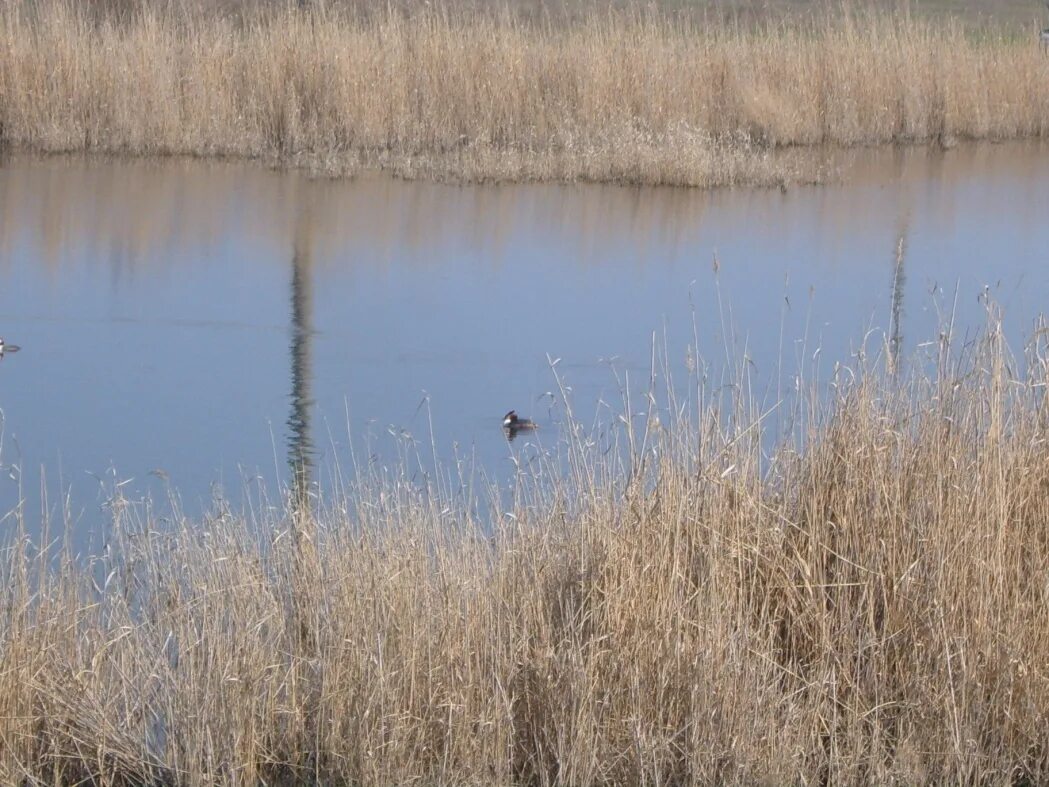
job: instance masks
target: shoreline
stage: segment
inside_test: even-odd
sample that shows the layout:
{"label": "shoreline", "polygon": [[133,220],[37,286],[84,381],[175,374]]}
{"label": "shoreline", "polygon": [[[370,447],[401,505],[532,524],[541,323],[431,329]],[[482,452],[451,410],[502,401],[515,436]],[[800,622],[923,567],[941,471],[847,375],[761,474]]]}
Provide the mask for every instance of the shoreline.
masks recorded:
{"label": "shoreline", "polygon": [[739,188],[780,189],[808,186],[846,185],[852,181],[856,165],[892,156],[915,157],[926,160],[939,155],[976,155],[988,148],[1013,146],[1049,148],[1049,139],[1041,137],[958,141],[947,146],[925,142],[876,143],[850,146],[826,145],[775,151],[772,155],[804,161],[810,165],[810,177],[803,179],[776,178],[765,182],[714,183],[701,186],[626,181],[542,179],[464,179],[447,170],[405,173],[393,167],[356,165],[352,168],[321,167],[306,159],[284,160],[233,154],[226,155],[183,153],[140,153],[100,150],[71,150],[51,151],[11,145],[0,152],[0,169],[5,161],[82,162],[93,164],[139,164],[165,166],[172,164],[209,165],[228,167],[248,167],[280,174],[298,174],[313,180],[324,181],[363,182],[393,180],[406,183],[417,182],[445,186],[605,186],[646,189],[683,189],[714,190]]}

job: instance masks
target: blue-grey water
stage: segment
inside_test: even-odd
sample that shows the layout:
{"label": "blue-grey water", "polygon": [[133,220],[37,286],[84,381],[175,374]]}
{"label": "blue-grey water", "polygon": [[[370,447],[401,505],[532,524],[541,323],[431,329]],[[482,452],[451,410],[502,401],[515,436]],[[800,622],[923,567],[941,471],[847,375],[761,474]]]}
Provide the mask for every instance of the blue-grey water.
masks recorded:
{"label": "blue-grey water", "polygon": [[841,157],[840,179],[827,185],[774,190],[700,191],[584,185],[450,186],[385,179],[325,180],[239,163],[14,157],[0,160],[0,336],[22,349],[1,359],[0,513],[23,500],[37,518],[43,491],[52,511],[67,499],[73,518],[89,528],[114,481],[132,500],[177,491],[190,515],[208,505],[217,483],[232,498],[256,478],[277,490],[300,453],[313,459],[319,479],[349,465],[350,435],[379,461],[392,461],[409,433],[430,448],[431,420],[439,457],[470,456],[485,473],[498,480],[523,442],[508,445],[498,424],[505,410],[550,419],[551,357],[583,412],[619,397],[616,371],[646,385],[654,332],[684,379],[690,345],[698,335],[700,357],[711,365],[747,356],[756,383],[772,387],[800,362],[848,363],[866,334],[889,331],[898,242],[904,239],[902,354],[931,337],[956,301],[959,330],[980,326],[984,287],[1004,309],[1009,337],[1018,345],[1049,302],[1049,147],[1036,144],[961,146],[949,151],[866,151]]}

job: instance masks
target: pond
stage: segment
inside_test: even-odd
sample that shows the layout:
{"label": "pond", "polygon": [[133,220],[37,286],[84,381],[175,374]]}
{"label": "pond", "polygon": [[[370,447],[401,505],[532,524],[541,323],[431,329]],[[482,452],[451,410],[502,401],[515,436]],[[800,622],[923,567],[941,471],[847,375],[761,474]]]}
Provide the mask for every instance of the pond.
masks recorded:
{"label": "pond", "polygon": [[[0,511],[9,512],[24,498],[30,528],[43,509],[88,528],[106,516],[100,509],[116,482],[130,499],[165,499],[175,489],[188,515],[200,513],[219,492],[234,500],[254,483],[278,491],[297,455],[309,457],[321,482],[350,468],[352,445],[371,461],[394,462],[412,438],[446,462],[462,456],[496,482],[506,481],[514,452],[527,450],[528,438],[508,443],[499,424],[510,408],[539,421],[541,438],[552,439],[554,367],[586,420],[601,402],[619,402],[627,373],[632,387],[647,387],[654,336],[684,379],[692,343],[710,370],[746,358],[756,384],[772,391],[802,365],[848,363],[866,336],[896,332],[904,356],[954,312],[961,331],[975,331],[984,319],[983,292],[1003,307],[1009,338],[1018,346],[1049,301],[1049,146],[1018,144],[841,153],[830,184],[775,190],[700,191],[589,185],[439,185],[371,177],[329,181],[246,163],[13,156],[0,160],[0,336],[22,348],[0,359],[1,460]],[[903,296],[900,321],[893,324],[893,287]]]}

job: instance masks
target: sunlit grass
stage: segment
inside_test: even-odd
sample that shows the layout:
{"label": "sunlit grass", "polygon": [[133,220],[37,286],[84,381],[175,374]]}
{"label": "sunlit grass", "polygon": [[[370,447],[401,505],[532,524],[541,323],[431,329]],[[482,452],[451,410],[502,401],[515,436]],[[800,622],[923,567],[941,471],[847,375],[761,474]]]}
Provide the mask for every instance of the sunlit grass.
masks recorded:
{"label": "sunlit grass", "polygon": [[378,167],[400,175],[473,180],[581,180],[702,186],[738,183],[777,184],[823,177],[817,158],[784,156],[782,151],[830,144],[931,143],[949,146],[958,140],[1044,136],[1049,126],[1049,60],[1039,50],[1036,30],[1025,36],[902,14],[836,12],[746,26],[660,10],[596,12],[570,17],[523,17],[510,11],[447,8],[361,13],[322,4],[252,8],[221,14],[149,4],[119,13],[92,15],[87,5],[51,0],[15,0],[0,9],[0,141],[32,150],[247,156],[335,173]]}
{"label": "sunlit grass", "polygon": [[47,562],[23,535],[5,552],[0,593],[0,779],[6,783],[334,784],[941,783],[1044,782],[1049,776],[1049,598],[1049,454],[1044,335],[1037,335],[1023,358],[1011,357],[993,318],[984,337],[952,354],[948,335],[910,378],[840,366],[822,392],[802,391],[780,404],[752,394],[745,370],[716,389],[696,375],[690,393],[673,395],[666,359],[653,365],[651,398],[624,403],[593,429],[568,418],[560,437],[544,436],[554,456],[523,463],[516,494],[478,510],[483,494],[452,476],[360,466],[336,498],[216,512],[201,522],[163,522],[114,493],[112,544],[105,553]]}

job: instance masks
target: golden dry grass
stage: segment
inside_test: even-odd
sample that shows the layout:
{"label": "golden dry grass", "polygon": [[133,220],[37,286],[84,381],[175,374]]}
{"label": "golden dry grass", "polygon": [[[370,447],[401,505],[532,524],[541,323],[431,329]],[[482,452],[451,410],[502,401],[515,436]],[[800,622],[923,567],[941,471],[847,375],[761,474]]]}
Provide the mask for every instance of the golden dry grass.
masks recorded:
{"label": "golden dry grass", "polygon": [[621,450],[599,451],[580,428],[568,431],[566,473],[525,476],[509,517],[497,510],[492,531],[483,534],[451,488],[376,474],[317,515],[240,516],[221,510],[204,522],[164,527],[116,498],[116,540],[108,554],[49,566],[22,539],[5,554],[0,602],[0,780],[6,783],[186,784],[687,784],[1046,783],[1049,769],[1049,425],[1044,335],[1029,353],[1021,377],[993,325],[985,339],[961,358],[941,357],[937,376],[897,387],[880,375],[838,375],[827,399],[805,398],[789,409],[798,435],[767,461],[754,401],[732,393],[723,407],[703,393],[665,404],[685,415],[639,418],[616,432]]}
{"label": "golden dry grass", "polygon": [[338,172],[377,167],[402,175],[474,180],[580,180],[683,185],[764,184],[820,178],[819,161],[783,154],[800,148],[1044,136],[1049,128],[1049,59],[1039,51],[1036,29],[1006,35],[899,13],[833,14],[747,27],[658,11],[594,12],[580,18],[528,18],[513,13],[431,9],[366,13],[327,9],[253,8],[233,16],[147,5],[132,13],[95,15],[63,0],[9,0],[0,11],[0,142],[32,150],[244,156]]}

